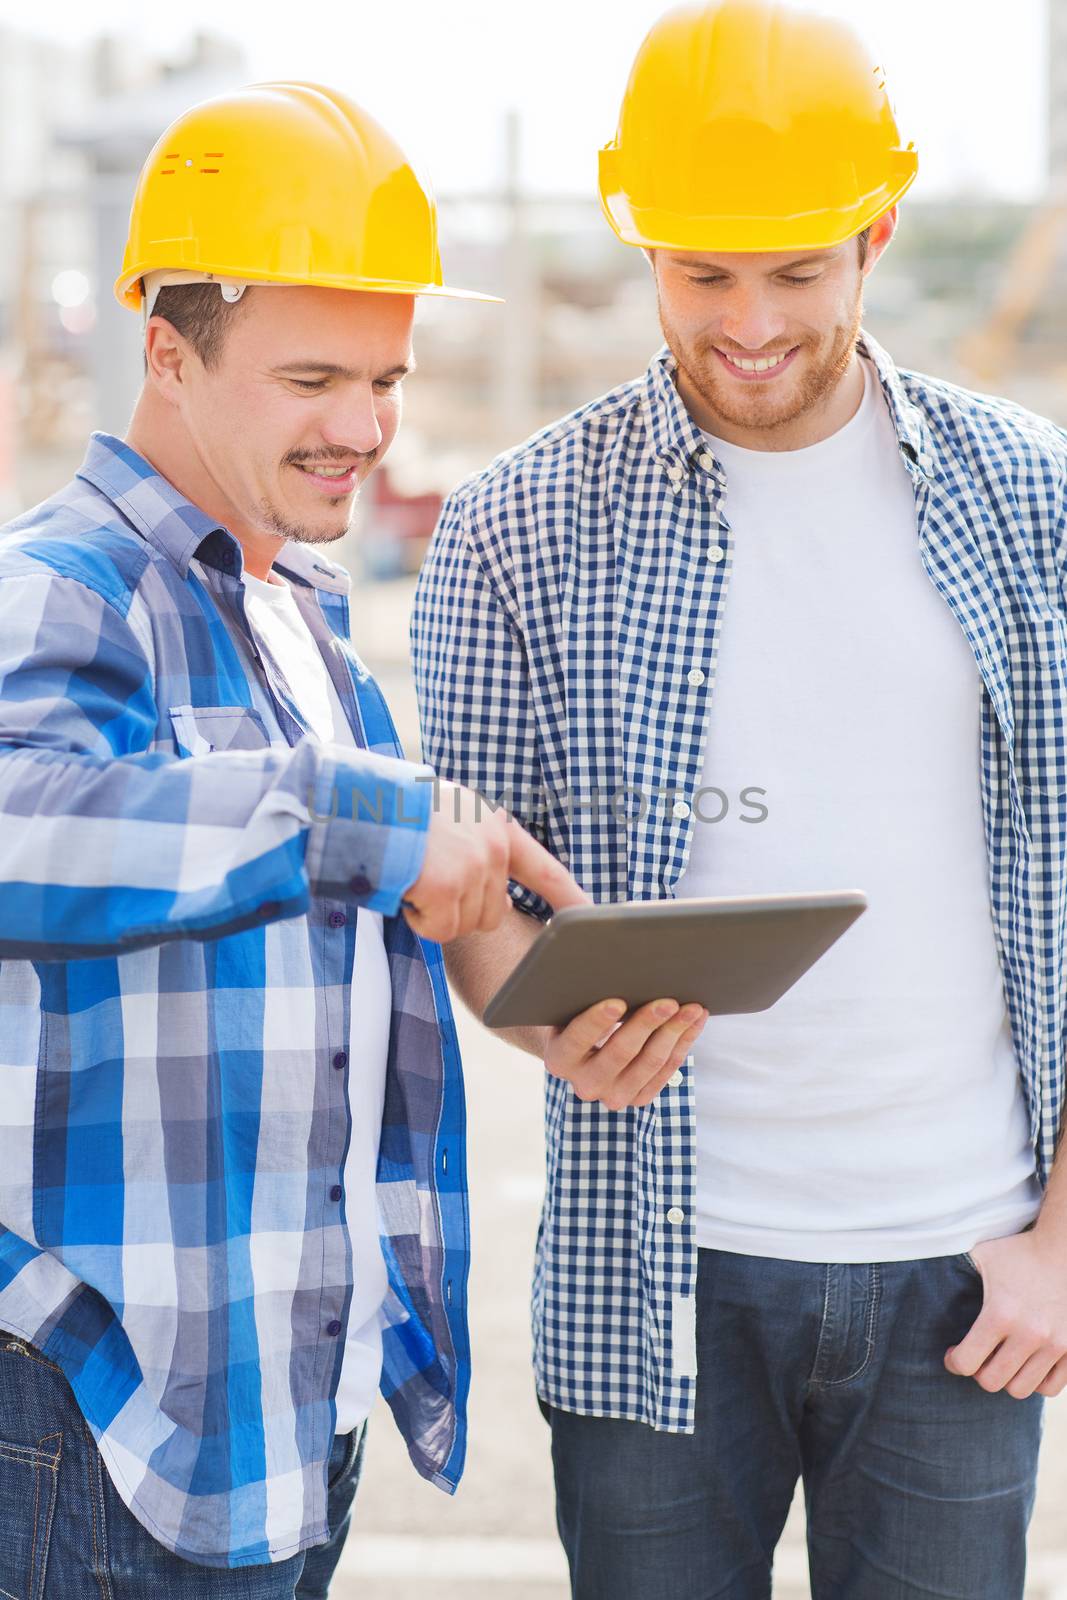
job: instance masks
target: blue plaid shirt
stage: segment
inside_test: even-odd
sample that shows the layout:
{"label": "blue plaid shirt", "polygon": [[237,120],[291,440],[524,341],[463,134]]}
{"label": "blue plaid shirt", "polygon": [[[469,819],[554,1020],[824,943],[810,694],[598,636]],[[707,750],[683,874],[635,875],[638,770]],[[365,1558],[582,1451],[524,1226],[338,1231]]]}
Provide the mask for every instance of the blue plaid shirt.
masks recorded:
{"label": "blue plaid shirt", "polygon": [[283,1559],[326,1538],[326,1475],[354,1269],[344,1206],[333,1201],[349,1142],[348,1076],[361,1069],[351,1009],[356,922],[362,908],[383,913],[393,1001],[377,1190],[389,1280],[382,1384],[419,1472],[451,1491],[463,1466],[469,1359],[465,1304],[468,1252],[463,1099],[457,1045],[438,946],[419,941],[396,911],[422,866],[431,797],[426,769],[403,762],[384,700],[349,642],[348,575],[314,550],[288,544],[279,559],[344,705],[359,750],[317,742],[246,628],[239,544],[119,441],[98,434],[75,481],[7,527],[0,541],[0,1139],[0,1324],[39,1346],[66,1374],[119,1492],[149,1532],[177,1554],[207,1565],[240,1566]]}
{"label": "blue plaid shirt", "polygon": [[[505,801],[599,902],[669,898],[686,866],[693,825],[687,802],[700,785],[734,537],[725,513],[726,472],[678,397],[671,354],[663,350],[642,379],[619,387],[504,455],[450,496],[421,574],[412,633],[426,758],[440,773]],[[896,369],[871,338],[862,345],[877,367],[915,493],[920,559],[973,648],[983,682],[981,773],[994,925],[1040,1176],[1048,1179],[1063,1105],[1067,955],[1067,781],[1064,728],[1067,699],[1067,492],[1067,434],[1013,405]],[[578,1099],[566,1083],[547,1078],[547,1186],[534,1283],[535,1366],[541,1395],[558,1407],[586,1414],[638,1419],[663,1429],[692,1430],[695,1398],[694,1099],[692,1064],[648,1106],[618,1113]],[[517,905],[543,917],[549,909],[513,885]],[[900,647],[907,650],[907,617],[900,618]]]}

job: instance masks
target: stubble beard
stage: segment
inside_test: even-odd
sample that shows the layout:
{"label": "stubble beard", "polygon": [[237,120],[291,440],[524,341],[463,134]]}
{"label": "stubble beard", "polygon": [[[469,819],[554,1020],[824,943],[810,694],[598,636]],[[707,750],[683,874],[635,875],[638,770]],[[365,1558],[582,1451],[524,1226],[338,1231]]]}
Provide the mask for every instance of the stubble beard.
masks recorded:
{"label": "stubble beard", "polygon": [[336,543],[350,530],[354,517],[358,496],[358,489],[343,520],[335,529],[325,530],[294,522],[282,515],[270,499],[265,497],[261,502],[261,517],[264,530],[287,541],[308,545],[326,545]]}
{"label": "stubble beard", "polygon": [[[793,382],[781,401],[752,384],[750,393],[739,392],[741,383],[734,384],[722,373],[713,340],[700,336],[688,347],[665,317],[661,301],[660,317],[663,334],[679,368],[697,394],[720,420],[738,429],[763,429],[770,433],[787,427],[824,404],[848,371],[859,340],[862,321],[862,282],[858,288],[850,320],[837,326],[825,357],[807,361],[797,382]],[[812,340],[801,344],[801,351],[813,349]]]}

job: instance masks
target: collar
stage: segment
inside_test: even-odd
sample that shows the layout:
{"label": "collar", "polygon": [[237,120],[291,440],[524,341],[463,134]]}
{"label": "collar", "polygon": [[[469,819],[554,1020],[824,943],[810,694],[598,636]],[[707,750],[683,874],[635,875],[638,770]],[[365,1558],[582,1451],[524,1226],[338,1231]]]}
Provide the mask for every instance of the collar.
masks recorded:
{"label": "collar", "polygon": [[[726,474],[712,447],[686,409],[675,384],[676,360],[666,345],[657,352],[646,371],[642,401],[654,455],[663,466],[672,488],[677,494],[687,476],[694,470],[705,470],[722,495],[726,490]],[[886,351],[864,329],[858,343],[859,354],[867,356],[875,367],[909,473],[929,478],[936,476],[936,464],[926,420],[921,410],[910,400],[900,374]]]}
{"label": "collar", "polygon": [[725,471],[710,448],[703,434],[686,409],[675,383],[676,361],[668,347],[664,346],[654,356],[646,372],[643,405],[654,455],[662,465],[675,492],[679,491],[686,476],[696,468],[705,468],[723,493],[726,486]]}
{"label": "collar", "polygon": [[901,451],[910,470],[913,466],[922,477],[931,479],[937,476],[937,462],[930,432],[924,412],[910,398],[900,373],[888,354],[867,331],[862,330],[858,347],[860,352],[868,356],[877,372],[896,432]]}
{"label": "collar", "polygon": [[[194,558],[239,579],[243,571],[243,553],[239,540],[191,502],[124,441],[105,433],[92,433],[86,455],[77,475],[105,496],[142,537],[172,563],[184,580],[188,577],[189,562]],[[299,583],[339,594],[348,594],[352,583],[346,570],[314,549],[293,541],[284,545],[274,564],[277,570]]]}

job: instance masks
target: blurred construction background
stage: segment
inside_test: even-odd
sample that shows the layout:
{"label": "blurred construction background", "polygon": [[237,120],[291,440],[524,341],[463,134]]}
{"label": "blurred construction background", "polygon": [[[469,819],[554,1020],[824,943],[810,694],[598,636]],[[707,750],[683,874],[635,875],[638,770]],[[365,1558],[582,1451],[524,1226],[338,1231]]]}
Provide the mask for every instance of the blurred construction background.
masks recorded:
{"label": "blurred construction background", "polygon": [[[369,105],[427,164],[438,186],[448,278],[506,296],[506,305],[422,302],[404,426],[386,464],[372,476],[341,554],[358,580],[353,612],[358,642],[393,702],[410,754],[419,742],[405,648],[412,583],[443,496],[458,479],[538,426],[642,370],[659,341],[651,283],[641,254],[616,244],[595,201],[595,146],[610,137],[629,59],[660,7],[656,0],[545,0],[531,9],[471,0],[397,0],[392,7],[312,17],[304,30],[250,0],[194,0],[143,25],[135,0],[53,0],[39,20],[0,7],[0,521],[51,492],[75,471],[92,427],[122,433],[140,383],[139,323],[111,297],[136,171],[160,131],[179,110],[227,85],[275,77],[323,78]],[[902,122],[921,148],[922,166],[896,241],[869,283],[866,323],[900,363],[1011,397],[1067,426],[1067,0],[970,0],[826,0],[834,8],[877,23]],[[533,1403],[526,1305],[542,1170],[538,1067],[511,1054],[467,1019],[463,1024],[470,1092],[475,1260],[471,1294],[476,1373],[469,1475],[454,1503],[414,1479],[385,1415],[376,1417],[357,1525],[335,1592],[340,1600],[409,1600],[433,1581],[435,1600],[562,1600],[567,1588],[553,1529],[546,1432]],[[1050,1407],[1028,1600],[1067,1600],[1067,1398]],[[780,1555],[775,1600],[802,1600],[807,1594],[799,1502]]]}

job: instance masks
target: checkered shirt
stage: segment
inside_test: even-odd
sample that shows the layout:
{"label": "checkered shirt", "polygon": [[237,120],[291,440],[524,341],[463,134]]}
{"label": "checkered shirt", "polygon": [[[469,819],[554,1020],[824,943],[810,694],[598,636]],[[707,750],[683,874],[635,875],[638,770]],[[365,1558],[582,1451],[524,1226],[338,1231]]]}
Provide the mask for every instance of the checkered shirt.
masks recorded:
{"label": "checkered shirt", "polygon": [[71,485],[7,526],[0,540],[0,1149],[0,1325],[39,1346],[66,1374],[119,1493],[156,1540],[202,1565],[235,1567],[280,1560],[327,1538],[326,1479],[355,1263],[342,1202],[333,1201],[350,1141],[349,1074],[360,1071],[358,1019],[351,1019],[356,923],[364,908],[384,914],[392,1012],[377,1191],[389,1280],[382,1385],[419,1472],[449,1491],[462,1471],[469,1362],[465,1304],[468,1250],[463,1099],[457,1046],[439,948],[416,940],[397,908],[421,866],[432,797],[427,769],[403,762],[383,697],[349,642],[348,574],[311,549],[287,544],[279,560],[345,707],[358,749],[318,742],[246,627],[239,545],[120,441],[98,434]]}
{"label": "checkered shirt", "polygon": [[[599,902],[670,898],[687,863],[693,824],[688,802],[700,784],[734,536],[724,512],[726,472],[678,397],[670,352],[661,349],[645,374],[542,431],[461,485],[446,503],[420,579],[412,628],[425,757],[439,773],[507,803]],[[1065,597],[1067,434],[1015,405],[897,369],[866,334],[861,348],[875,363],[915,491],[919,549],[926,572],[967,636],[982,676],[981,782],[995,932],[1040,1175],[1047,1181],[1063,1106],[1067,946],[1067,783],[1064,736],[1067,677]],[[564,1082],[547,1078],[547,1183],[534,1280],[535,1365],[540,1393],[553,1405],[579,1413],[637,1419],[667,1430],[692,1430],[695,1398],[694,1094],[691,1062],[652,1104],[619,1112],[579,1100]],[[549,908],[513,884],[516,905],[544,919]],[[907,617],[900,618],[900,649],[907,649]]]}

